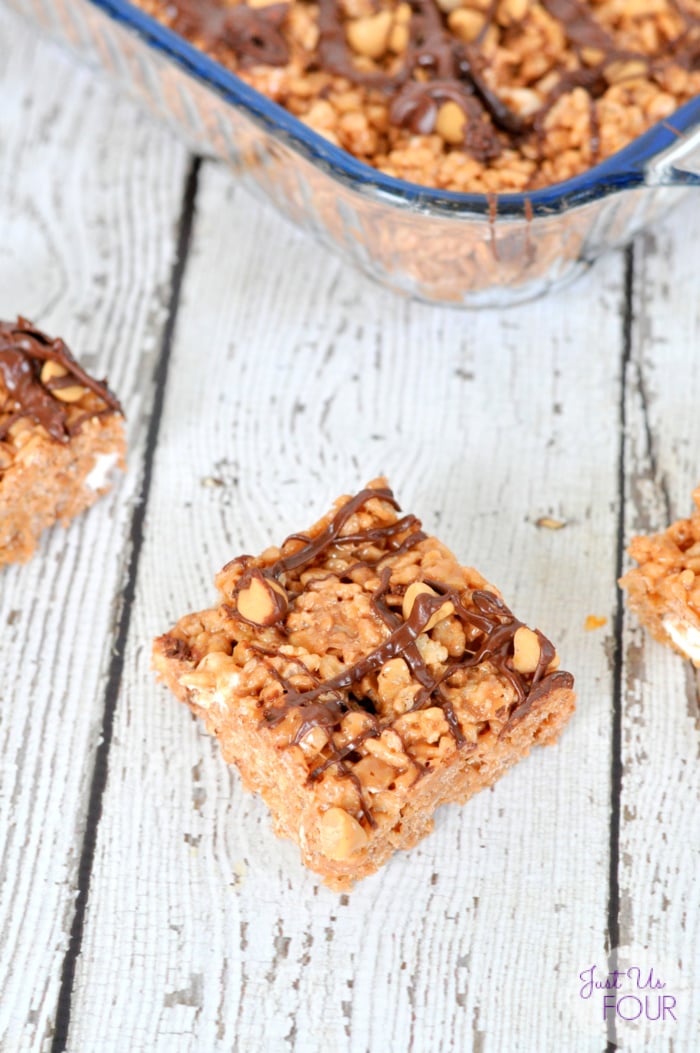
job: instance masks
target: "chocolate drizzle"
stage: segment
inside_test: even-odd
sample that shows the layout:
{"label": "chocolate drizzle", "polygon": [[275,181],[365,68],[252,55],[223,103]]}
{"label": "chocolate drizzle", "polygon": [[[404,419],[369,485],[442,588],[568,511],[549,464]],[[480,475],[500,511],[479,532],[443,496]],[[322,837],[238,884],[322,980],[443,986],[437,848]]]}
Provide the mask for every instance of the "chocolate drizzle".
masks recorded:
{"label": "chocolate drizzle", "polygon": [[521,136],[527,129],[527,122],[508,107],[488,85],[482,73],[484,61],[475,48],[463,44],[456,49],[457,59],[457,68],[460,76],[471,83],[476,94],[497,128],[516,137]]}
{"label": "chocolate drizzle", "polygon": [[483,107],[467,87],[453,81],[434,81],[422,82],[410,81],[394,99],[390,108],[390,120],[396,125],[406,127],[417,134],[429,134],[434,131],[440,104],[449,100],[455,102],[465,114],[464,147],[475,158],[484,162],[499,157],[502,147],[500,141],[494,132],[493,126],[486,116]]}
{"label": "chocolate drizzle", "polygon": [[608,61],[617,57],[629,57],[635,54],[618,49],[608,34],[579,0],[541,0],[543,6],[553,18],[557,20],[563,27],[567,37],[573,46],[577,49],[589,48],[601,51]]}
{"label": "chocolate drizzle", "polygon": [[[389,115],[391,123],[409,128],[416,133],[429,134],[434,131],[439,105],[449,100],[458,104],[466,116],[464,147],[475,157],[485,162],[500,155],[502,145],[495,132],[495,127],[519,135],[525,128],[524,122],[491,91],[480,72],[480,61],[476,53],[454,38],[445,26],[443,15],[433,0],[410,0],[412,12],[409,43],[402,67],[394,76],[360,70],[354,64],[337,7],[337,0],[319,0],[319,52],[323,66],[363,86],[381,89],[400,89],[393,99]],[[413,79],[417,70],[423,78],[427,72],[430,79]]]}
{"label": "chocolate drizzle", "polygon": [[214,0],[178,0],[167,7],[173,12],[172,27],[183,35],[196,37],[209,46],[221,44],[232,49],[245,64],[285,65],[289,60],[289,49],[282,30],[288,11],[288,3],[278,3],[259,8],[253,8],[244,3],[233,6],[222,6]]}
{"label": "chocolate drizzle", "polygon": [[[533,675],[523,676],[513,666],[514,636],[521,625],[499,597],[486,590],[475,590],[468,596],[437,581],[425,580],[432,591],[418,594],[406,619],[389,605],[400,603],[405,586],[391,587],[392,567],[384,566],[370,601],[372,613],[388,629],[388,636],[367,655],[329,679],[318,679],[298,658],[299,674],[313,686],[299,688],[273,668],[271,658],[275,653],[253,643],[250,648],[260,655],[283,690],[279,698],[265,709],[263,720],[270,729],[279,726],[293,712],[299,720],[291,742],[298,745],[316,727],[326,732],[326,753],[309,773],[309,780],[318,779],[332,766],[340,776],[350,778],[358,788],[362,811],[370,825],[375,825],[350,761],[365,740],[379,737],[388,726],[395,730],[395,717],[383,718],[361,687],[366,678],[375,676],[388,661],[401,656],[419,686],[408,712],[439,706],[458,749],[475,749],[475,743],[467,741],[450,696],[451,682],[465,671],[489,662],[512,691],[513,700],[502,718],[499,735],[505,735],[554,689],[572,688],[573,680],[569,673],[550,670],[556,653],[553,646],[539,631],[540,659]],[[342,535],[343,527],[370,499],[380,500],[399,508],[390,488],[366,488],[342,505],[325,528],[312,538],[304,534],[291,535],[282,545],[282,554],[262,572],[276,581],[310,564],[332,546],[387,546],[381,558],[372,561],[358,557],[341,576],[353,570],[379,568],[384,560],[412,547],[425,537],[415,516],[399,517],[395,522]],[[430,670],[417,643],[434,614],[449,602],[465,631],[466,647],[462,656],[447,664],[438,675]],[[338,747],[333,737],[348,712],[363,713],[366,726],[352,741]],[[286,581],[287,588],[293,589],[293,582]],[[284,635],[283,625],[275,630]],[[481,723],[477,713],[473,722]]]}
{"label": "chocolate drizzle", "polygon": [[[298,540],[302,542],[302,547],[285,556],[281,556],[268,570],[269,576],[278,577],[282,574],[296,569],[312,561],[332,544],[346,540],[338,536],[346,522],[369,500],[373,498],[385,501],[393,505],[396,510],[399,506],[389,488],[375,489],[368,488],[360,492],[340,508],[327,527],[315,539],[310,539],[304,535],[291,535],[283,544],[282,549],[286,548],[290,541]],[[382,534],[369,531],[360,535],[348,536],[347,541],[355,543],[359,540],[373,541]]]}
{"label": "chocolate drizzle", "polygon": [[347,44],[344,25],[342,21],[336,0],[318,0],[318,23],[319,33],[318,56],[322,67],[327,70],[365,87],[386,90],[398,87],[408,77],[408,71],[405,67],[395,75],[360,70],[353,62],[352,53]]}
{"label": "chocolate drizzle", "polygon": [[[45,428],[50,437],[58,442],[67,443],[80,429],[85,420],[111,412],[123,413],[121,406],[104,381],[96,381],[85,372],[74,358],[62,339],[49,337],[24,318],[19,317],[15,324],[0,321],[0,370],[10,405],[9,415],[0,425],[0,440],[6,437],[13,423],[26,416]],[[103,408],[81,414],[69,423],[69,405],[52,396],[52,392],[77,384],[99,396],[104,404]],[[65,371],[65,375],[46,381],[41,380],[42,365],[49,361],[55,363]]]}

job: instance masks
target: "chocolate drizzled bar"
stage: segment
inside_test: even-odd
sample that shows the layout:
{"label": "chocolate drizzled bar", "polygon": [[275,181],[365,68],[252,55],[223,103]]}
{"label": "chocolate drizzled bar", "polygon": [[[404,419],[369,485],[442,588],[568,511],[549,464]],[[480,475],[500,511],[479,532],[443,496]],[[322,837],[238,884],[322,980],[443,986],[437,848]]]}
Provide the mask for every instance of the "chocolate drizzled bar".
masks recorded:
{"label": "chocolate drizzled bar", "polygon": [[493,782],[536,743],[552,742],[574,708],[573,678],[559,668],[555,648],[541,632],[528,628],[511,613],[496,589],[471,568],[462,567],[437,539],[426,535],[415,515],[402,515],[387,482],[380,478],[352,498],[340,498],[332,512],[307,532],[295,534],[258,557],[241,556],[228,563],[216,578],[221,600],[215,607],[183,618],[154,644],[154,664],[159,675],[219,739],[225,760],[237,764],[247,788],[261,793],[272,811],[276,831],[298,842],[304,862],[335,888],[343,888],[380,867],[396,849],[410,847],[431,830],[434,808],[447,801],[462,801]]}
{"label": "chocolate drizzled bar", "polygon": [[29,559],[35,548],[39,533],[58,520],[65,524],[107,490],[108,472],[115,466],[124,467],[123,413],[120,404],[105,382],[95,380],[80,366],[62,339],[49,337],[21,316],[15,323],[0,322],[0,564]]}
{"label": "chocolate drizzled bar", "polygon": [[674,522],[663,532],[654,535],[633,537],[629,547],[629,554],[637,564],[620,581],[620,586],[627,591],[629,606],[656,639],[670,646],[700,668],[700,486],[692,494],[696,508],[690,516]]}

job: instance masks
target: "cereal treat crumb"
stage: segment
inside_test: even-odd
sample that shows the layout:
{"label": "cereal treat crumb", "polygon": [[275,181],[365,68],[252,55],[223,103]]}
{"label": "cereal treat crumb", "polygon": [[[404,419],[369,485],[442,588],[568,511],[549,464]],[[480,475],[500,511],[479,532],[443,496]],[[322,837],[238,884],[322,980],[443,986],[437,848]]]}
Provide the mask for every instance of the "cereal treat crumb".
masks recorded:
{"label": "cereal treat crumb", "polygon": [[700,668],[700,486],[692,494],[697,509],[690,517],[673,523],[665,532],[650,536],[635,536],[629,547],[629,554],[639,564],[620,579],[620,586],[627,590],[629,606],[657,640],[672,647]]}
{"label": "cereal treat crumb", "polygon": [[559,669],[555,648],[542,634],[516,620],[497,593],[473,568],[461,567],[443,543],[425,534],[414,515],[399,516],[397,501],[381,478],[352,498],[339,498],[331,512],[307,532],[294,534],[258,557],[240,556],[226,565],[216,579],[221,602],[211,609],[187,616],[154,643],[154,663],[158,674],[219,739],[224,759],[237,765],[247,788],[261,793],[272,812],[276,833],[298,842],[304,863],[339,891],[381,867],[397,849],[410,848],[431,831],[437,805],[460,800],[493,783],[535,744],[552,743],[574,709],[573,677]]}
{"label": "cereal treat crumb", "polygon": [[64,526],[109,489],[108,477],[113,466],[124,468],[125,443],[121,405],[103,382],[95,381],[80,367],[62,340],[50,338],[22,317],[16,323],[0,322],[0,565],[30,559],[42,531],[59,520]]}
{"label": "cereal treat crumb", "polygon": [[484,193],[521,192],[569,179],[613,154],[700,92],[700,0],[285,0],[137,0],[138,5],[215,58],[332,143],[390,176],[438,189]]}

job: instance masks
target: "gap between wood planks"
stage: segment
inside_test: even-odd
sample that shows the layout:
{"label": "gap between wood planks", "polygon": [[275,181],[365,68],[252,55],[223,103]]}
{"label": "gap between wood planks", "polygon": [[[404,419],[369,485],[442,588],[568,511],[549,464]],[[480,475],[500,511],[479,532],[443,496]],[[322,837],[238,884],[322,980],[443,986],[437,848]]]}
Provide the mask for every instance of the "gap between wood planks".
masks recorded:
{"label": "gap between wood planks", "polygon": [[141,490],[135,505],[130,530],[130,552],[126,573],[126,581],[121,594],[120,612],[105,690],[101,735],[96,752],[89,793],[85,828],[78,867],[77,894],[68,947],[63,961],[51,1053],[64,1053],[68,1040],[76,964],[81,948],[103,798],[107,782],[109,754],[112,740],[114,719],[123,671],[125,647],[127,642],[144,533],[144,523],[151,485],[153,465],[162,414],[174,333],[183,279],[190,248],[201,159],[192,157],[186,176],[176,244],[176,253],[171,274],[170,295],[160,352],[155,371],[153,406],[146,439]]}
{"label": "gap between wood planks", "polygon": [[[612,724],[611,745],[608,913],[607,926],[608,971],[617,969],[617,953],[620,937],[620,892],[619,877],[621,802],[623,769],[622,756],[623,678],[623,641],[624,607],[622,593],[618,587],[614,623]],[[620,440],[618,455],[618,485],[619,497],[617,532],[616,579],[620,578],[623,572],[626,527],[625,504],[627,412],[626,408],[627,382],[632,352],[634,269],[634,245],[625,250],[625,261],[622,312],[622,358],[620,372],[619,418]],[[607,1021],[607,1044],[605,1053],[614,1053],[618,1048],[615,1017]]]}

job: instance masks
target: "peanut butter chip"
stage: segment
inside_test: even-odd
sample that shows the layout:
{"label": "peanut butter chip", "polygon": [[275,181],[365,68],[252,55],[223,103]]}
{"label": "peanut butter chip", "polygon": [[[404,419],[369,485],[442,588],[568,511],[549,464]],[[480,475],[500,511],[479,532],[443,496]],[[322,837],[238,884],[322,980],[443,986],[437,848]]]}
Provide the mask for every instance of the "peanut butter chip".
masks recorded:
{"label": "peanut butter chip", "polygon": [[409,27],[406,25],[397,21],[391,30],[388,42],[389,49],[398,54],[402,53],[407,48],[410,37]]}
{"label": "peanut butter chip", "polygon": [[52,396],[63,402],[70,403],[78,401],[85,393],[85,389],[77,384],[62,386],[55,385],[55,381],[60,381],[67,376],[67,372],[63,366],[53,360],[47,360],[44,364],[41,371],[41,381],[50,392]]}
{"label": "peanut butter chip", "polygon": [[518,672],[525,675],[534,673],[540,660],[541,650],[539,639],[534,631],[525,626],[520,626],[515,634],[514,640],[513,668]]}
{"label": "peanut butter chip", "polygon": [[321,850],[327,858],[337,861],[343,861],[366,845],[368,838],[366,833],[358,821],[343,809],[339,807],[331,807],[322,815],[320,823],[320,832]]}
{"label": "peanut butter chip", "polygon": [[466,122],[466,115],[460,106],[452,100],[447,100],[440,108],[437,115],[435,129],[444,141],[453,145],[463,144]]}
{"label": "peanut butter chip", "polygon": [[504,0],[503,7],[503,13],[509,20],[516,21],[520,21],[526,16],[530,4],[530,0]]}
{"label": "peanut butter chip", "polygon": [[449,14],[448,21],[450,28],[457,37],[466,42],[471,42],[475,40],[483,28],[485,23],[485,17],[482,13],[469,9],[459,7]]}
{"label": "peanut butter chip", "polygon": [[387,11],[382,11],[374,15],[357,19],[347,24],[346,35],[349,45],[356,54],[376,60],[383,56],[387,48],[393,20],[391,12]]}
{"label": "peanut butter chip", "polygon": [[375,756],[370,755],[363,758],[354,766],[353,773],[360,781],[363,788],[371,792],[376,792],[386,789],[396,778],[396,770],[390,765]]}
{"label": "peanut butter chip", "polygon": [[281,620],[287,612],[288,602],[286,592],[277,581],[263,576],[258,570],[244,575],[234,595],[235,604],[239,615],[246,621],[258,626],[265,627],[273,625]]}
{"label": "peanut butter chip", "polygon": [[609,64],[605,69],[605,79],[611,84],[638,77],[644,77],[647,71],[646,63],[642,60],[623,61],[617,60]]}
{"label": "peanut butter chip", "polygon": [[[413,582],[407,589],[403,599],[402,611],[404,619],[408,621],[416,599],[420,594],[426,594],[434,596],[439,595],[430,586],[423,582]],[[423,632],[428,632],[440,622],[454,613],[454,606],[450,601],[446,601],[431,617],[423,628]]]}
{"label": "peanut butter chip", "polygon": [[585,65],[590,66],[596,66],[601,64],[605,58],[605,52],[600,49],[592,47],[584,47],[580,49],[580,56]]}

